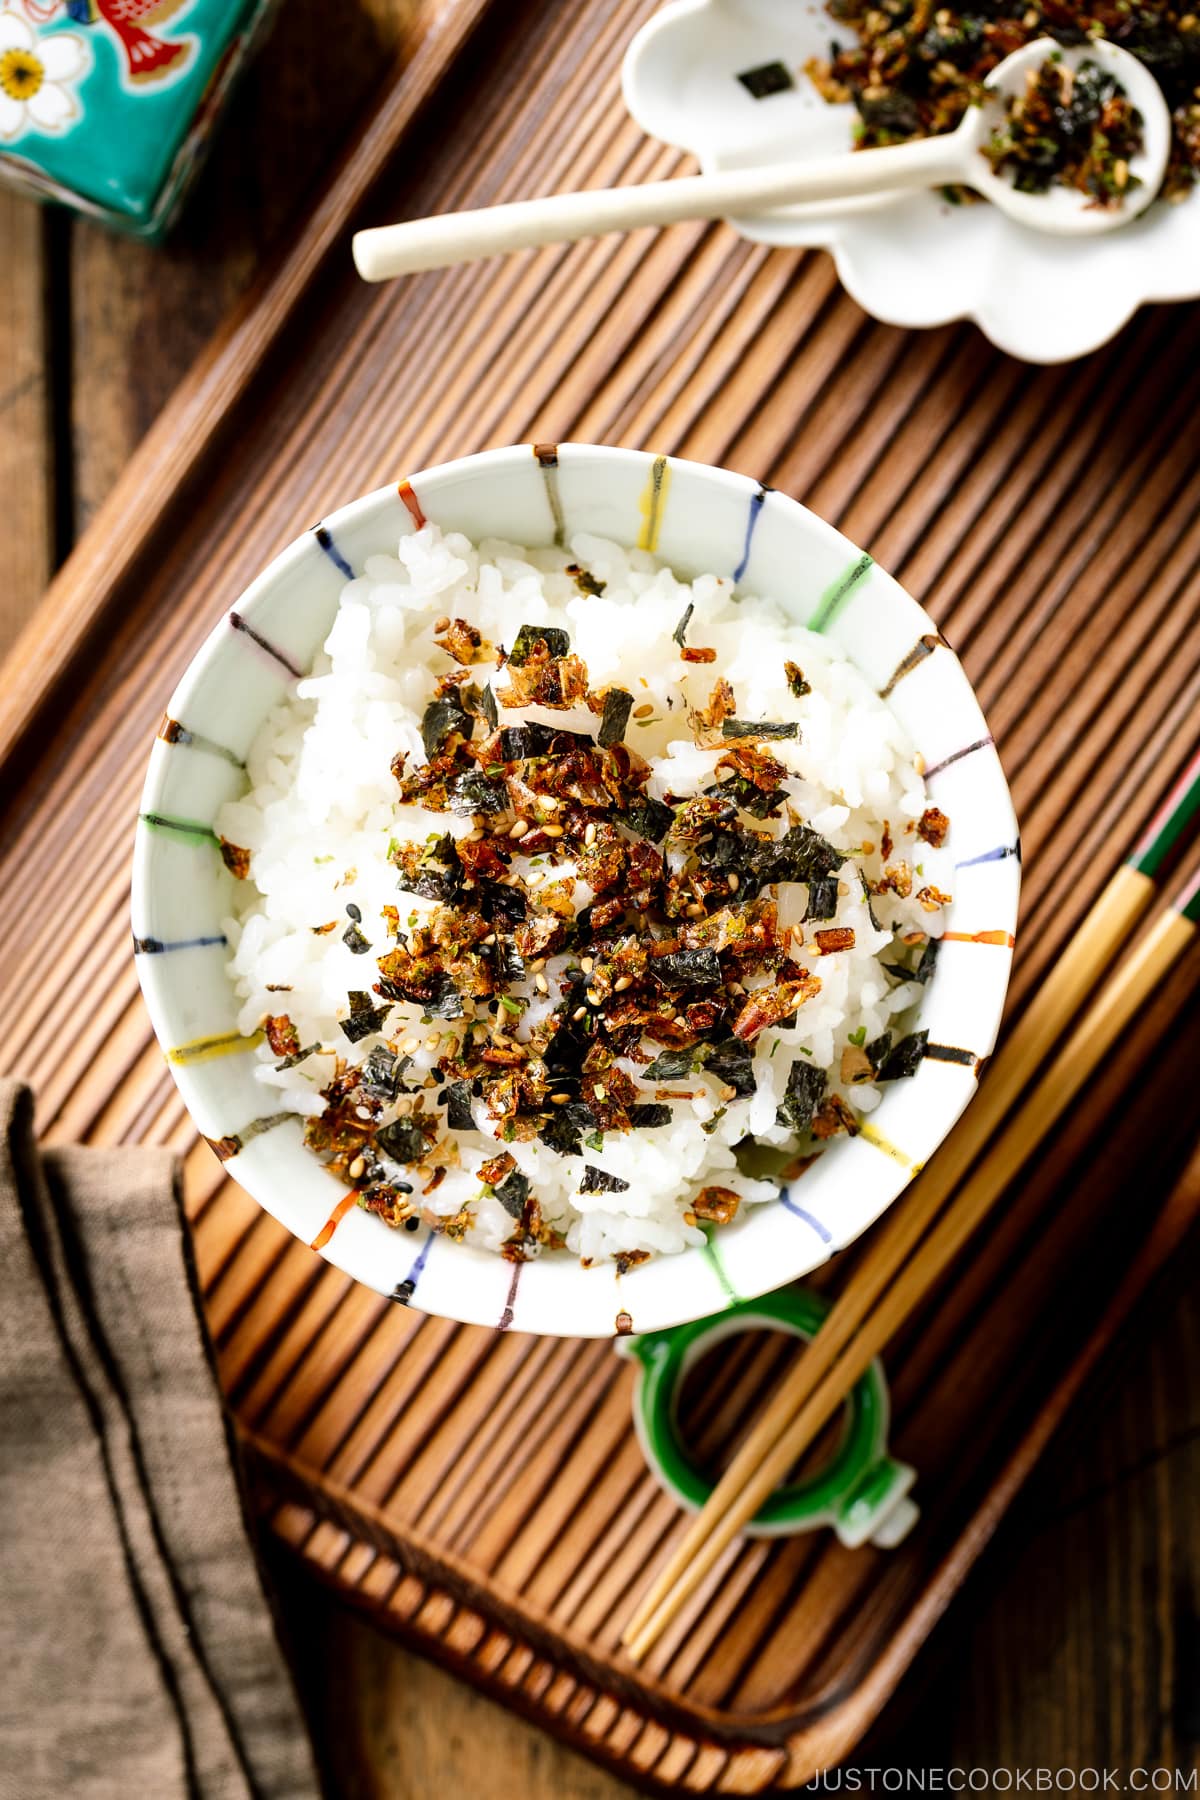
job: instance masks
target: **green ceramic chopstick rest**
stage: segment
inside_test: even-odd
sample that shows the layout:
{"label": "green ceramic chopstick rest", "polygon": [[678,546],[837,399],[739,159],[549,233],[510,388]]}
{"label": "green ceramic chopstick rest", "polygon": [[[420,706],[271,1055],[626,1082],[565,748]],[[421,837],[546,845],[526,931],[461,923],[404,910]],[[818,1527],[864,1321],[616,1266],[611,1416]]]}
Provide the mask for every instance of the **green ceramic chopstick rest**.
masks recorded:
{"label": "green ceramic chopstick rest", "polygon": [[[784,1535],[830,1526],[848,1549],[868,1543],[884,1548],[894,1547],[909,1533],[919,1514],[910,1493],[917,1472],[888,1454],[889,1399],[883,1367],[876,1359],[858,1381],[847,1400],[839,1444],[822,1467],[773,1492],[746,1529],[748,1536]],[[717,1316],[619,1341],[617,1349],[638,1364],[633,1408],[635,1425],[644,1456],[661,1486],[685,1509],[695,1511],[704,1505],[714,1485],[692,1462],[679,1437],[678,1402],[687,1372],[724,1339],[751,1329],[782,1331],[809,1341],[815,1335],[831,1306],[823,1296],[795,1284],[757,1299],[738,1303]]]}

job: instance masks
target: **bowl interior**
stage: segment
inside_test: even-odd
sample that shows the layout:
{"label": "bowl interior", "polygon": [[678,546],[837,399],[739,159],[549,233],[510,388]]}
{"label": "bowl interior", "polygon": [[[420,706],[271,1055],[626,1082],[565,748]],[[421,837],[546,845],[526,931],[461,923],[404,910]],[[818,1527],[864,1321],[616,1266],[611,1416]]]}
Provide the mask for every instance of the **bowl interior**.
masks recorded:
{"label": "bowl interior", "polygon": [[[139,974],[155,1029],[190,1113],[237,1180],[286,1227],[356,1279],[434,1313],[473,1323],[553,1334],[599,1336],[654,1329],[702,1316],[806,1273],[868,1226],[934,1151],[975,1090],[977,1067],[992,1049],[1006,993],[1018,901],[1019,853],[1010,797],[990,736],[962,667],[920,607],[866,555],[796,502],[739,475],[646,453],[563,444],[491,451],[415,475],[333,513],[286,549],[223,618],[182,678],[153,747],[134,853],[133,920]],[[769,593],[799,622],[832,638],[893,706],[925,761],[932,800],[951,817],[956,876],[942,953],[920,1008],[931,1046],[915,1077],[893,1085],[856,1139],[838,1138],[775,1203],[751,1208],[702,1248],[651,1261],[619,1277],[611,1266],[585,1269],[564,1252],[520,1265],[422,1231],[395,1231],[361,1210],[302,1144],[299,1120],[266,1113],[237,1015],[221,922],[234,908],[234,890],[212,825],[222,804],[245,787],[243,759],[264,717],[308,670],[327,633],[346,577],[427,519],[469,535],[545,545],[581,530],[652,550],[687,577],[707,571],[733,575],[743,593]]]}

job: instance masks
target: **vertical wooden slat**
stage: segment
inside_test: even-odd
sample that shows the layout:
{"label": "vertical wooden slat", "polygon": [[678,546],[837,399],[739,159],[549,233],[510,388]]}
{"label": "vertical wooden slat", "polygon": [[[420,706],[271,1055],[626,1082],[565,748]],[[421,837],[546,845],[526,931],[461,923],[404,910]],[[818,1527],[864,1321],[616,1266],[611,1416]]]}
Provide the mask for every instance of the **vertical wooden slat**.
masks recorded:
{"label": "vertical wooden slat", "polygon": [[164,247],[140,244],[79,219],[72,225],[71,282],[73,481],[76,532],[85,530],[174,388],[250,284],[281,237],[301,229],[311,191],[353,131],[366,105],[433,10],[431,0],[372,0],[340,10],[335,28],[320,0],[289,0],[286,18],[279,20],[241,80],[186,209]]}
{"label": "vertical wooden slat", "polygon": [[55,452],[52,439],[49,383],[53,348],[48,330],[44,216],[29,200],[0,187],[0,485],[8,521],[5,537],[3,578],[0,582],[0,657],[7,650],[43,592],[53,566]]}

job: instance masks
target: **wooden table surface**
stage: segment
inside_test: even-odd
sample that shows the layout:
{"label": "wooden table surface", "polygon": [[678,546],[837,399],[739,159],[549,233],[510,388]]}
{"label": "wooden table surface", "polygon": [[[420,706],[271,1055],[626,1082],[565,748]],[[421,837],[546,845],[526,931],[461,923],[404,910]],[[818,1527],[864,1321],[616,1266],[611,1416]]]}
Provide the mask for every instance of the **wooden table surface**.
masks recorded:
{"label": "wooden table surface", "polygon": [[[1133,1328],[1054,1446],[972,1582],[861,1754],[872,1765],[1074,1768],[1191,1767],[1200,1747],[1200,1325],[1187,1290],[1197,1271],[1194,1251]],[[165,248],[151,251],[0,192],[0,476],[9,524],[0,592],[0,651],[12,638],[177,381],[275,243],[303,222],[306,200],[354,123],[357,106],[417,27],[427,0],[358,0],[331,13],[319,0],[289,0],[279,27],[244,84],[182,226]],[[460,1791],[494,1800],[611,1796],[628,1789],[383,1638],[282,1562],[275,1571],[308,1709],[337,1794],[398,1798]]]}

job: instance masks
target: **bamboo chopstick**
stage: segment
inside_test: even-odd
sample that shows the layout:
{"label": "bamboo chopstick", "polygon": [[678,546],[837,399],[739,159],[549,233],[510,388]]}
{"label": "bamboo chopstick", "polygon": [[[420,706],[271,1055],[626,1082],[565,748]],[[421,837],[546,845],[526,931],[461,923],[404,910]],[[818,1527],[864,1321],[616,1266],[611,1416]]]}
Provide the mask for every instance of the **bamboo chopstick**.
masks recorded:
{"label": "bamboo chopstick", "polygon": [[[711,1499],[696,1520],[708,1522],[708,1529],[684,1570],[645,1620],[624,1640],[634,1661],[646,1653],[733,1538],[785,1476],[870,1363],[937,1280],[1099,1064],[1166,973],[1195,939],[1200,918],[1200,869],[1183,892],[1156,920],[1085,1016],[999,1140],[980,1163],[942,1219],[896,1279],[815,1388],[811,1379],[804,1383],[802,1400],[787,1429],[767,1439],[759,1422],[743,1450],[754,1449],[756,1467],[718,1516]],[[809,1357],[804,1358],[785,1387],[795,1382]]]}
{"label": "bamboo chopstick", "polygon": [[[1196,754],[1126,863],[1116,872],[992,1064],[980,1093],[928,1170],[919,1176],[790,1378],[783,1383],[626,1626],[622,1639],[635,1659],[643,1654],[712,1562],[791,1466],[800,1451],[791,1449],[780,1473],[762,1485],[763,1460],[772,1446],[799,1438],[801,1449],[811,1436],[818,1392],[829,1400],[820,1422],[832,1412],[861,1370],[841,1380],[838,1360],[949,1197],[1018,1100],[1023,1088],[1082,1006],[1098,975],[1124,949],[1129,933],[1155,896],[1157,878],[1200,808],[1200,756]],[[1154,944],[1190,941],[1195,916],[1186,902],[1164,916],[1122,972],[1138,979]],[[746,1509],[742,1498],[754,1482],[755,1499]],[[981,1167],[970,1186],[978,1196]],[[1002,1168],[999,1145],[991,1169]],[[1034,1145],[1026,1132],[1023,1158]],[[1025,1105],[1031,1110],[1040,1087]]]}

